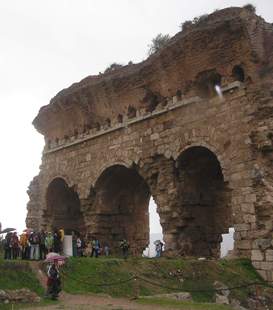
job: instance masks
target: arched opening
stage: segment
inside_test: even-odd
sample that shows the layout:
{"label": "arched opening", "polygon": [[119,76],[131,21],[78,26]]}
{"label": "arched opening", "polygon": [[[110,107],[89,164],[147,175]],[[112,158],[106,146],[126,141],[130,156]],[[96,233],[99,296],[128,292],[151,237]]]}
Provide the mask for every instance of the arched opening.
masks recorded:
{"label": "arched opening", "polygon": [[48,219],[49,227],[47,228],[53,230],[63,228],[67,234],[73,231],[81,233],[85,232],[84,220],[82,214],[80,210],[80,201],[77,193],[72,186],[71,189],[63,178],[55,178],[49,185],[47,190],[46,197],[47,208],[46,212],[46,216]]}
{"label": "arched opening", "polygon": [[148,257],[155,257],[156,255],[156,242],[159,241],[163,242],[163,231],[162,227],[160,223],[160,217],[157,211],[157,206],[152,196],[151,196],[149,204],[149,243],[143,253],[143,256]]}
{"label": "arched opening", "polygon": [[198,95],[203,98],[209,98],[214,96],[217,95],[216,89],[215,88],[216,86],[220,87],[222,78],[220,74],[215,70],[210,70],[199,73],[196,78],[196,86]]}
{"label": "arched opening", "polygon": [[178,247],[182,255],[197,256],[205,256],[220,257],[220,246],[222,239],[222,234],[227,233],[231,224],[230,191],[227,184],[224,180],[220,164],[215,154],[205,147],[191,147],[182,153],[177,161],[177,175],[180,213],[183,220],[178,232]]}
{"label": "arched opening", "polygon": [[136,117],[136,108],[130,105],[129,104],[127,115],[128,119],[131,119]]}
{"label": "arched opening", "polygon": [[234,67],[232,71],[232,74],[233,78],[237,81],[244,82],[245,78],[245,74],[243,68],[241,66],[237,65],[235,66]]}
{"label": "arched opening", "polygon": [[123,115],[121,114],[119,114],[117,118],[118,122],[118,123],[122,123],[123,121]]}
{"label": "arched opening", "polygon": [[127,168],[121,165],[115,165],[106,169],[97,180],[94,190],[95,194],[94,201],[94,211],[96,215],[95,225],[91,226],[92,233],[100,240],[102,245],[107,243],[114,254],[120,252],[119,245],[121,240],[125,238],[130,244],[130,250],[133,255],[141,254],[149,242],[149,219],[148,208],[150,197],[150,190],[144,179],[140,176],[136,170]]}

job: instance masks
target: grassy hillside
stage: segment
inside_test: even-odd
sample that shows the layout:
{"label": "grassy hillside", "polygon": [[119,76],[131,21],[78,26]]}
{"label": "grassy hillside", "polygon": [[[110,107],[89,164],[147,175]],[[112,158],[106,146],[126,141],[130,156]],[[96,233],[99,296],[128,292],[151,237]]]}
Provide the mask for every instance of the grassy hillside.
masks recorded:
{"label": "grassy hillside", "polygon": [[[214,282],[218,281],[224,284],[228,287],[236,287],[255,282],[264,282],[251,265],[250,261],[245,259],[212,261],[203,261],[179,259],[169,259],[165,258],[155,259],[131,258],[126,261],[122,259],[112,258],[71,258],[68,262],[63,270],[63,276],[64,290],[70,293],[84,293],[88,292],[108,294],[112,296],[124,296],[129,297],[150,295],[167,293],[179,291],[190,291],[194,302],[213,302],[215,299]],[[248,286],[231,290],[231,296],[241,301],[255,294],[255,287]]]}
{"label": "grassy hillside", "polygon": [[23,262],[19,260],[6,261],[0,258],[0,289],[8,289],[12,290],[16,289],[27,288],[41,296],[43,295],[44,291],[36,277],[31,270],[29,266],[28,262]]}
{"label": "grassy hillside", "polygon": [[[199,309],[230,310],[230,306],[207,304],[215,301],[215,281],[220,282],[231,289],[230,296],[244,304],[249,297],[255,297],[256,287],[246,285],[255,282],[264,283],[251,265],[250,261],[245,259],[210,261],[202,261],[187,259],[169,259],[163,257],[159,259],[129,258],[127,261],[119,258],[91,258],[70,258],[62,270],[63,289],[70,294],[101,293],[117,297],[135,297],[184,291],[190,292],[193,299],[193,303],[170,300],[164,297],[144,299],[139,297],[138,302],[147,304],[160,305],[169,309]],[[28,288],[42,296],[43,290],[29,266],[29,262],[13,261],[5,261],[0,258],[0,289],[11,289]],[[273,289],[262,285],[258,287],[262,296],[273,296]],[[18,304],[14,309],[23,309]],[[11,309],[7,306],[0,305],[5,309]]]}

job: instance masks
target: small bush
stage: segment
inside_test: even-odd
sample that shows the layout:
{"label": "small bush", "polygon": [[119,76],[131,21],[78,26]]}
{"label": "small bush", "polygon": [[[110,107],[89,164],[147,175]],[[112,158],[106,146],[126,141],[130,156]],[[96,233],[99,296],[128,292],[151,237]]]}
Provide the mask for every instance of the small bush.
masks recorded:
{"label": "small bush", "polygon": [[207,19],[208,15],[209,14],[205,14],[201,15],[197,17],[196,17],[191,21],[188,20],[188,21],[183,22],[180,26],[182,31],[185,30],[189,29],[194,25],[196,25],[203,21]]}
{"label": "small bush", "polygon": [[193,24],[197,24],[207,19],[208,15],[209,14],[205,14],[201,15],[197,17],[196,16],[193,20]]}
{"label": "small bush", "polygon": [[116,63],[112,63],[110,66],[105,69],[104,73],[107,73],[112,72],[123,67],[123,65],[121,64]]}
{"label": "small bush", "polygon": [[166,46],[170,39],[170,35],[168,34],[164,35],[160,33],[153,39],[152,38],[152,42],[149,46],[148,56],[149,55],[151,55],[157,52],[165,46]]}
{"label": "small bush", "polygon": [[193,22],[189,20],[187,21],[186,21],[182,23],[181,24],[180,26],[182,31],[185,30],[186,30],[192,27],[193,23]]}
{"label": "small bush", "polygon": [[247,4],[244,6],[242,7],[252,13],[255,13],[256,11],[256,7],[252,4]]}

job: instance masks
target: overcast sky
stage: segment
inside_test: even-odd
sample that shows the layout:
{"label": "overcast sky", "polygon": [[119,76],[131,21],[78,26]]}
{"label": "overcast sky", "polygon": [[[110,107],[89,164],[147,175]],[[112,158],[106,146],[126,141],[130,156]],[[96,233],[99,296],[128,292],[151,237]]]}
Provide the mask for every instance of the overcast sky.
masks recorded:
{"label": "overcast sky", "polygon": [[[1,175],[0,182],[1,193],[0,210],[0,220],[4,227],[14,226],[21,230],[25,227],[26,207],[28,199],[26,192],[29,183],[33,177],[38,174],[43,144],[43,137],[36,132],[31,123],[41,106],[48,104],[50,99],[60,90],[89,75],[103,71],[110,64],[114,62],[126,64],[130,61],[139,62],[146,58],[149,42],[159,33],[174,35],[179,29],[179,25],[184,21],[206,13],[229,6],[242,6],[250,1],[198,0],[90,0],[17,0],[0,0],[0,97],[1,111],[0,132],[1,144],[0,171]],[[273,0],[257,0],[250,2],[256,5],[258,14],[263,16],[269,22],[273,22]],[[160,228],[153,222],[151,230],[156,233]]]}

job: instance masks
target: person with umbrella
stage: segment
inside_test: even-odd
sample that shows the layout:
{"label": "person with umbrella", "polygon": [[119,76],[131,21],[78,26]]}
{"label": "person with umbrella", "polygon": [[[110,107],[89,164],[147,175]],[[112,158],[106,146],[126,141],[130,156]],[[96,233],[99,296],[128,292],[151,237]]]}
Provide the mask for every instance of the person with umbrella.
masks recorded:
{"label": "person with umbrella", "polygon": [[58,263],[58,259],[56,255],[55,259],[53,256],[53,261],[49,259],[47,260],[50,261],[51,261],[51,263],[48,269],[47,274],[47,289],[46,296],[52,298],[50,299],[56,300],[61,290],[60,271],[59,273]]}
{"label": "person with umbrella", "polygon": [[162,240],[157,240],[153,243],[155,244],[156,256],[156,257],[160,257],[162,254],[163,245],[165,245],[160,241]]}

